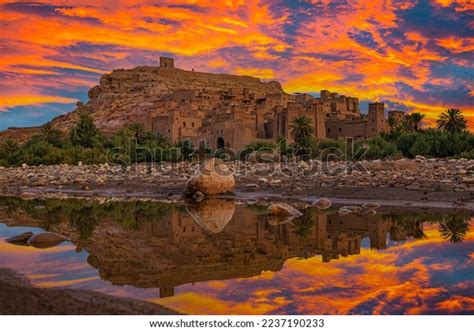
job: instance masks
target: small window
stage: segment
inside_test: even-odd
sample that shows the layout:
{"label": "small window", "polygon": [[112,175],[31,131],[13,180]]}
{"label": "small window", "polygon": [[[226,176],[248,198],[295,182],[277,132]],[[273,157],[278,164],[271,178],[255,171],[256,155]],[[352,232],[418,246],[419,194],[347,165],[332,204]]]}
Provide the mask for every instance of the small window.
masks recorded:
{"label": "small window", "polygon": [[330,127],[329,129],[328,127],[327,132],[330,133],[331,131]]}
{"label": "small window", "polygon": [[186,128],[186,122],[183,122],[183,127]]}
{"label": "small window", "polygon": [[195,127],[195,123],[193,122],[191,124],[193,129]]}
{"label": "small window", "polygon": [[342,128],[339,128],[339,132],[342,132]]}

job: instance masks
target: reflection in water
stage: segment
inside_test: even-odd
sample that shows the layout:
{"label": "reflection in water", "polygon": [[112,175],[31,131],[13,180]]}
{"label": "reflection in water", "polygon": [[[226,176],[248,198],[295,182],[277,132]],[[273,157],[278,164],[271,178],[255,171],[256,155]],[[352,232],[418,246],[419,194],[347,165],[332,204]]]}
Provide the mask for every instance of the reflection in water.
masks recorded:
{"label": "reflection in water", "polygon": [[[9,198],[0,198],[0,220],[7,225],[37,227],[65,235],[80,249],[87,251],[87,262],[98,271],[100,278],[116,285],[129,285],[135,288],[159,289],[160,302],[187,313],[220,313],[209,306],[195,305],[196,300],[212,303],[235,302],[222,312],[249,313],[406,313],[418,313],[410,308],[414,303],[393,302],[392,306],[380,307],[379,302],[393,300],[414,285],[430,287],[438,276],[445,280],[447,271],[441,268],[443,263],[457,263],[459,259],[468,259],[462,264],[472,271],[472,236],[468,236],[470,215],[392,214],[379,213],[375,215],[352,213],[343,216],[332,210],[321,211],[315,208],[305,210],[303,216],[286,223],[270,223],[264,207],[236,205],[233,201],[207,200],[199,204],[183,207],[157,203],[135,202],[94,203],[86,200],[69,200],[25,201]],[[455,274],[457,290],[457,305],[446,301],[451,299],[442,282],[436,286],[441,302],[424,312],[449,312],[449,304],[453,304],[457,312],[473,309],[474,304],[459,294],[473,289],[472,273]],[[447,253],[464,242],[468,245],[446,260],[435,260],[423,250],[432,251],[450,242],[458,244],[444,247]],[[437,276],[433,278],[418,268],[428,262]]]}
{"label": "reflection in water", "polygon": [[448,240],[453,243],[458,243],[462,242],[469,228],[469,224],[465,219],[451,215],[441,221],[438,227],[442,237]]}
{"label": "reflection in water", "polygon": [[220,233],[230,221],[231,221],[235,211],[235,203],[232,201],[217,199],[208,199],[210,200],[205,200],[198,204],[196,204],[186,207],[187,212],[193,219],[200,226],[205,230],[212,233]]}

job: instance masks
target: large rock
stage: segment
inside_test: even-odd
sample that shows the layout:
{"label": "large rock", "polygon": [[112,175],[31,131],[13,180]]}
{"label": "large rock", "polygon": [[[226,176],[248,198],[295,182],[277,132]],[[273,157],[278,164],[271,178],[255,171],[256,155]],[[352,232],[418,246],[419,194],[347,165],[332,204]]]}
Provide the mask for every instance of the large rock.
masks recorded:
{"label": "large rock", "polygon": [[28,240],[33,236],[33,232],[24,232],[24,233],[11,237],[7,238],[6,241],[7,242],[12,244],[19,245],[27,246],[28,244]]}
{"label": "large rock", "polygon": [[59,234],[50,232],[47,232],[43,233],[39,233],[34,235],[28,240],[28,244],[33,247],[38,248],[48,248],[56,246],[63,242],[68,240],[67,238]]}
{"label": "large rock", "polygon": [[274,203],[269,206],[267,210],[269,214],[267,221],[272,225],[286,224],[294,220],[294,219],[303,215],[300,211],[293,207],[287,204],[283,203]]}
{"label": "large rock", "polygon": [[291,217],[299,217],[303,215],[300,211],[293,207],[285,203],[272,203],[268,208],[268,210],[269,214],[274,216]]}
{"label": "large rock", "polygon": [[187,211],[193,219],[197,223],[205,230],[212,233],[220,233],[231,220],[235,211],[235,204],[233,201],[229,201],[217,199],[209,199],[198,204],[192,205],[187,207]]}
{"label": "large rock", "polygon": [[233,192],[235,188],[235,181],[232,173],[222,160],[216,159],[211,159],[204,162],[196,171],[193,177],[191,177],[187,184],[187,193],[191,195],[199,191],[200,192],[207,196],[214,196],[222,193]]}

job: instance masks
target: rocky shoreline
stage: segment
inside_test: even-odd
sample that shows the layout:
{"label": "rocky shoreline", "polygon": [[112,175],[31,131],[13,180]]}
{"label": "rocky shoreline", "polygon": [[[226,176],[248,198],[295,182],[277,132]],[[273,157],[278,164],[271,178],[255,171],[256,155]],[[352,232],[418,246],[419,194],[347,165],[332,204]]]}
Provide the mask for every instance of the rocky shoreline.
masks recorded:
{"label": "rocky shoreline", "polygon": [[33,314],[38,315],[113,315],[117,314],[124,315],[175,315],[179,313],[172,310],[156,304],[137,300],[123,298],[119,298],[87,290],[60,288],[41,288],[33,287],[26,277],[10,269],[4,268],[0,268],[0,314],[9,315],[21,314],[22,315],[29,315]]}
{"label": "rocky shoreline", "polygon": [[[359,202],[369,200],[378,200],[383,205],[403,207],[454,208],[474,210],[474,160],[460,159],[426,159],[418,156],[415,160],[375,161],[365,161],[356,163],[338,162],[321,163],[313,160],[309,162],[302,161],[287,164],[230,162],[225,163],[233,172],[236,186],[235,194],[232,198],[243,201],[256,200],[274,201],[285,200],[302,204],[311,202],[320,197],[332,198],[334,203]],[[91,165],[24,166],[16,168],[0,168],[0,194],[25,198],[106,197],[120,199],[156,199],[162,201],[178,202],[184,199],[183,194],[186,184],[199,165],[185,162],[174,164],[162,164],[154,167],[145,164],[129,167],[105,164]]]}

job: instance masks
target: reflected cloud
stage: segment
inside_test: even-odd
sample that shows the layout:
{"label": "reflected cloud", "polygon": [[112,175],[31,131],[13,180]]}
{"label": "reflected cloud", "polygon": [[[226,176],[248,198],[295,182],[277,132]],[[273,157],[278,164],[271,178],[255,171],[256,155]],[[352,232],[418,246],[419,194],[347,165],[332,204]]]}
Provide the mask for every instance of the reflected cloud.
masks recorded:
{"label": "reflected cloud", "polygon": [[[469,226],[472,222],[470,215],[390,213],[337,215],[333,210],[321,211],[314,208],[305,210],[302,217],[285,224],[272,225],[265,212],[224,200],[205,200],[209,203],[189,206],[166,206],[154,203],[103,203],[45,200],[41,209],[35,208],[37,202],[3,198],[0,204],[9,208],[0,210],[0,218],[10,226],[23,226],[17,229],[0,224],[0,236],[4,238],[29,230],[25,226],[37,229],[45,225],[56,232],[66,235],[73,243],[82,247],[83,251],[77,254],[70,242],[44,251],[8,244],[0,239],[0,263],[26,273],[40,286],[66,286],[87,288],[160,303],[184,313],[203,314],[355,314],[465,314],[474,312],[474,303],[469,295],[474,289],[471,272],[473,265],[474,233]],[[85,220],[71,221],[71,214],[86,208],[94,227],[88,228]],[[453,233],[463,233],[462,241],[451,241]],[[224,218],[214,218],[214,210],[226,214]],[[441,223],[450,229],[449,235],[445,235]],[[59,221],[51,223],[51,210]],[[190,212],[201,221],[196,222]]]}

